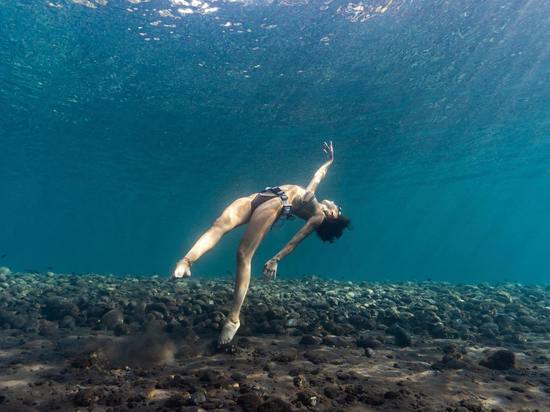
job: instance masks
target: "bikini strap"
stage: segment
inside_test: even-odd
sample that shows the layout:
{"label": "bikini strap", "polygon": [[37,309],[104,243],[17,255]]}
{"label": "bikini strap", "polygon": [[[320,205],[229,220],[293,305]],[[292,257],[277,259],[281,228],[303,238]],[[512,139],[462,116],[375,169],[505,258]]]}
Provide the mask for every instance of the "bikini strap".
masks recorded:
{"label": "bikini strap", "polygon": [[292,217],[291,209],[292,207],[288,200],[288,197],[284,191],[277,186],[273,187],[266,187],[265,191],[268,191],[280,197],[283,203],[283,212],[282,214],[288,218]]}

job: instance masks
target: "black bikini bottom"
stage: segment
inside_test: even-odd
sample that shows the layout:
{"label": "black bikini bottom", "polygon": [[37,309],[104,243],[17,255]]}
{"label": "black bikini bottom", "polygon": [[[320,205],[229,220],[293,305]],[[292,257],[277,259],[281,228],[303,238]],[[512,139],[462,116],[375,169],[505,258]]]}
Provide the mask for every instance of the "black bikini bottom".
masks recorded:
{"label": "black bikini bottom", "polygon": [[255,210],[255,209],[265,202],[279,196],[283,202],[283,215],[289,217],[291,214],[291,208],[286,195],[279,187],[270,187],[259,193],[256,196],[252,201],[251,205],[252,209],[252,214]]}

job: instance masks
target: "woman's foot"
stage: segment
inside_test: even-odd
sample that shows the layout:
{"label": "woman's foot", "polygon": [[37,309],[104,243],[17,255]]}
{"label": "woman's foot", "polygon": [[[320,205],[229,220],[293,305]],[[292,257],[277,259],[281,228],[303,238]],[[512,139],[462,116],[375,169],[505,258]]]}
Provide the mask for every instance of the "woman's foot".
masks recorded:
{"label": "woman's foot", "polygon": [[231,342],[233,339],[237,331],[240,326],[240,322],[239,321],[235,322],[229,319],[227,319],[223,327],[218,341],[219,345],[225,345]]}
{"label": "woman's foot", "polygon": [[179,261],[171,277],[173,279],[172,280],[189,277],[191,276],[191,263],[188,258],[185,257]]}

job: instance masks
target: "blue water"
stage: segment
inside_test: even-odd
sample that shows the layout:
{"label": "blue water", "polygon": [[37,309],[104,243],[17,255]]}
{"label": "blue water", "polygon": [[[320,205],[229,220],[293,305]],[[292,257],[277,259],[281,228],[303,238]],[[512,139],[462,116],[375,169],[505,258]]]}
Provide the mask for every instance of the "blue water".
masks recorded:
{"label": "blue water", "polygon": [[[58,272],[169,274],[174,264],[231,200],[273,184],[305,184],[323,160],[321,146],[324,139],[333,139],[337,158],[317,197],[337,200],[352,220],[355,229],[330,246],[312,236],[279,266],[282,278],[311,274],[356,280],[443,280],[461,282],[497,281],[548,282],[550,269],[550,4],[546,1],[477,0],[445,1],[384,0],[360,2],[302,0],[213,2],[172,0],[130,1],[0,0],[0,256],[0,264],[18,270],[54,268]],[[193,267],[195,276],[233,273],[234,254],[243,229],[238,229]],[[254,274],[300,227],[299,220],[274,228],[254,259]]]}

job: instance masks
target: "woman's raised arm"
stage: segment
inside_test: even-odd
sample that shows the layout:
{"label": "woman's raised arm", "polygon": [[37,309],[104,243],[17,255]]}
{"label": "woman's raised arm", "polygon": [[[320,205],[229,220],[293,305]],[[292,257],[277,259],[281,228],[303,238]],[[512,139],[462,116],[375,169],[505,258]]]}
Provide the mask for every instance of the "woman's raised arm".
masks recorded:
{"label": "woman's raised arm", "polygon": [[312,179],[309,183],[306,189],[308,191],[315,193],[316,190],[321,181],[324,179],[329,168],[334,160],[334,151],[332,141],[328,142],[330,143],[324,142],[323,149],[328,158],[328,160],[317,170]]}

